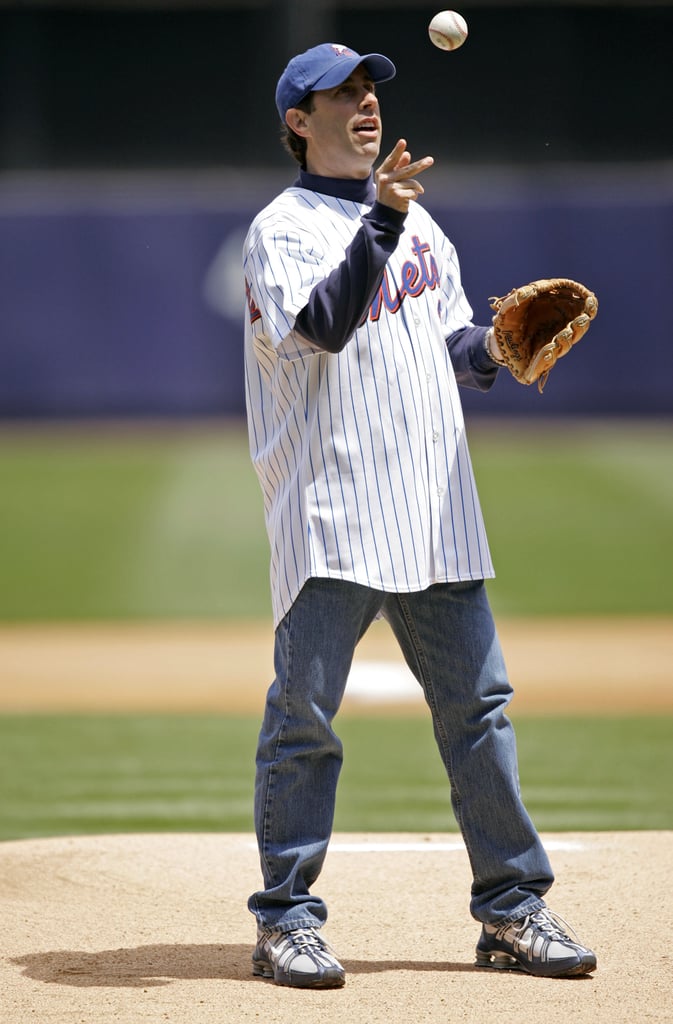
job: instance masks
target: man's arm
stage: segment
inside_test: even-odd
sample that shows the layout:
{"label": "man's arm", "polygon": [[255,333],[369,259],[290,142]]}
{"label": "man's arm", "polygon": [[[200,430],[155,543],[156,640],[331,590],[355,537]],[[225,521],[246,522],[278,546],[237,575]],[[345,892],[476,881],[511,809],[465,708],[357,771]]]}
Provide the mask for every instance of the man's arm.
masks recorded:
{"label": "man's arm", "polygon": [[493,356],[490,344],[492,328],[480,326],[467,326],[456,331],[447,338],[446,342],[458,384],[483,391],[489,390],[495,381],[500,364]]}
{"label": "man's arm", "polygon": [[397,245],[402,232],[406,215],[376,201],[369,212],[363,216],[361,226],[347,250],[343,261],[322,281],[313,288],[307,304],[296,317],[295,328],[304,338],[319,348],[332,353],[340,352],[364,319],[381,283],[386,263]]}

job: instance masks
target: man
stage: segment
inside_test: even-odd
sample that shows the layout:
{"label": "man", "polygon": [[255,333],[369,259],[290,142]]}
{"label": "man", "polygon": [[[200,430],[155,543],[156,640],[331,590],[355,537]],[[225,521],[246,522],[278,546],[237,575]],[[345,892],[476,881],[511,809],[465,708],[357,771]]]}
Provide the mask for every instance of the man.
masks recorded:
{"label": "man", "polygon": [[473,326],[453,246],[417,201],[423,190],[417,178],[433,164],[431,156],[413,161],[402,139],[372,174],[381,143],[381,116],[375,86],[395,76],[393,63],[379,53],[361,56],[345,46],[321,44],[290,60],[277,85],[276,99],[288,149],[300,163],[299,178],[254,219],[243,250],[249,315],[246,324],[246,392],[251,454],[263,491],[271,554],[272,599],[275,623],[275,679],[269,690],[257,753],[255,820],[264,885],[248,902],[259,926],[252,971],[284,985],[320,988],[343,986],[344,969],[321,936],[327,906],[311,890],[321,871],[332,828],[342,746],[333,729],[356,645],[375,617],[386,618],[430,706],[438,748],[450,779],[452,804],[469,855],[473,876],[470,911],[483,928],[476,948],[479,967],[518,968],[543,977],[588,973],[596,967],[595,955],[570,937],[542,900],[554,880],[549,861],[520,798],[514,732],[505,712],[512,693],[484,588],[493,571],[465,438],[458,384],[487,390],[495,380],[500,360],[491,328]]}

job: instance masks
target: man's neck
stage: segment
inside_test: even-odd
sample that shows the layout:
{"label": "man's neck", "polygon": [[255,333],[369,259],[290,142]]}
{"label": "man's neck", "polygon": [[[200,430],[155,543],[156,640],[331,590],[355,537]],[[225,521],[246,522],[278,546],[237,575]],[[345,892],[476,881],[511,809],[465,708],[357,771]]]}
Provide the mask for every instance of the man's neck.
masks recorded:
{"label": "man's neck", "polygon": [[335,178],[312,174],[301,168],[295,185],[312,191],[355,202],[371,205],[374,201],[376,192],[372,173],[366,179],[357,179]]}

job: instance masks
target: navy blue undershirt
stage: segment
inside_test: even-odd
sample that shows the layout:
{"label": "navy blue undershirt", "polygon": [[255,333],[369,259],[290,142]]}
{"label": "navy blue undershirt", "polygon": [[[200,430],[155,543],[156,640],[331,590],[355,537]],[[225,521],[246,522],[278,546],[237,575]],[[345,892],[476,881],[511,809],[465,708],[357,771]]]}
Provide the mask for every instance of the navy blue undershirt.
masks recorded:
{"label": "navy blue undershirt", "polygon": [[[373,174],[365,179],[342,179],[313,175],[302,169],[294,185],[314,192],[371,206],[370,210],[361,218],[361,226],[346,250],[342,262],[324,279],[313,288],[306,305],[296,317],[295,326],[299,333],[320,348],[333,353],[342,351],[357,328],[364,320],[380,286],[388,259],[395,249],[403,231],[406,215],[377,201]],[[493,385],[498,367],[487,354],[484,347],[485,327],[470,326],[457,331],[446,339],[458,384],[485,391]]]}

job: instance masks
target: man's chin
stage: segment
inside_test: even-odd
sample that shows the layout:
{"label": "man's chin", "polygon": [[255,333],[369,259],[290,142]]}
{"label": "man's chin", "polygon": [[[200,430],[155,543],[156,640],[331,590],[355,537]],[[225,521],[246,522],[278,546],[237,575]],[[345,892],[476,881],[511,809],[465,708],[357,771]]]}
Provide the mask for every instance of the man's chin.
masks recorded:
{"label": "man's chin", "polygon": [[369,173],[369,171],[379,155],[380,149],[380,143],[373,141],[366,143],[361,143],[358,147],[358,162],[363,170],[366,168],[366,173]]}

